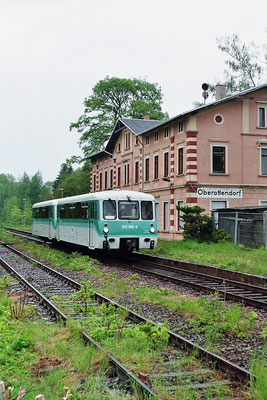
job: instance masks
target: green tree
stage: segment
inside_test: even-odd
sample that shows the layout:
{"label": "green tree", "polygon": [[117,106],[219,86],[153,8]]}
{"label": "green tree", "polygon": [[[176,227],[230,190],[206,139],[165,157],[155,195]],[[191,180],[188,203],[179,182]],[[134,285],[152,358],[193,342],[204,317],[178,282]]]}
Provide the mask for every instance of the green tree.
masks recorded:
{"label": "green tree", "polygon": [[[245,90],[251,87],[258,85],[264,71],[264,63],[259,59],[260,51],[257,45],[252,42],[247,44],[242,42],[237,34],[234,34],[230,36],[222,36],[217,39],[218,49],[227,56],[225,63],[227,68],[224,72],[225,81],[224,82],[226,86],[227,94],[228,95],[234,92]],[[210,93],[214,93],[216,84],[209,84]]]}
{"label": "green tree", "polygon": [[107,76],[105,79],[99,81],[93,88],[93,94],[84,100],[85,109],[83,115],[79,117],[77,122],[71,123],[70,130],[75,128],[81,135],[79,143],[85,155],[91,154],[101,149],[103,145],[109,137],[119,117],[143,118],[145,114],[149,114],[151,119],[162,120],[168,116],[162,112],[161,106],[162,102],[162,95],[160,89],[157,84],[147,82],[145,79],[125,79]]}
{"label": "green tree", "polygon": [[184,222],[184,239],[195,239],[201,242],[208,241],[212,240],[214,223],[214,218],[206,215],[200,214],[206,210],[198,206],[183,206],[185,207],[176,206],[177,209],[183,212],[182,218]]}
{"label": "green tree", "polygon": [[23,225],[24,219],[24,215],[21,209],[15,205],[11,208],[7,218],[7,223],[10,225],[16,226],[20,226]]}
{"label": "green tree", "polygon": [[[78,168],[74,171],[72,167],[67,173],[60,173],[60,179],[55,187],[54,192],[54,197],[57,198],[61,197],[61,192],[59,189],[59,183],[60,185],[60,189],[63,189],[64,197],[77,195],[87,193],[90,191],[90,162],[86,161],[82,168]],[[66,167],[66,163],[62,164],[64,172]],[[72,159],[75,163],[78,160]],[[71,160],[66,160],[70,164]]]}

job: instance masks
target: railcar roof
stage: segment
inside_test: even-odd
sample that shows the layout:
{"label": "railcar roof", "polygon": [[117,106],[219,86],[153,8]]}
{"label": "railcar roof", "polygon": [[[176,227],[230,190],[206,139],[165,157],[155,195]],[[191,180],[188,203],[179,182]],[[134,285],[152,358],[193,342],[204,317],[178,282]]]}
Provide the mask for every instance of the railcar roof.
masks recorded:
{"label": "railcar roof", "polygon": [[53,205],[57,205],[58,201],[57,199],[53,199],[55,200],[50,200],[42,202],[35,203],[32,207],[35,208],[48,206]]}
{"label": "railcar roof", "polygon": [[151,201],[155,199],[152,195],[141,192],[136,191],[124,190],[107,190],[109,191],[104,191],[92,193],[85,194],[81,195],[62,198],[34,204],[33,207],[34,208],[67,203],[84,202],[88,200],[105,200],[109,199],[116,200],[126,200],[129,198],[126,196],[130,195],[132,200],[144,200]]}

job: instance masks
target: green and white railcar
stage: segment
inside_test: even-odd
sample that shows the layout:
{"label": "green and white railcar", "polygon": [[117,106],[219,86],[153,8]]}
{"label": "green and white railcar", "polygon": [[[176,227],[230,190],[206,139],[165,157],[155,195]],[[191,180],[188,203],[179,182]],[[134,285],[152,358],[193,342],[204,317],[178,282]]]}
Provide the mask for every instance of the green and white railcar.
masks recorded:
{"label": "green and white railcar", "polygon": [[143,248],[152,249],[156,246],[157,240],[157,228],[155,216],[155,201],[153,196],[140,192],[130,191],[114,190],[76,196],[33,204],[33,234],[40,237],[82,245],[91,249],[130,250]]}

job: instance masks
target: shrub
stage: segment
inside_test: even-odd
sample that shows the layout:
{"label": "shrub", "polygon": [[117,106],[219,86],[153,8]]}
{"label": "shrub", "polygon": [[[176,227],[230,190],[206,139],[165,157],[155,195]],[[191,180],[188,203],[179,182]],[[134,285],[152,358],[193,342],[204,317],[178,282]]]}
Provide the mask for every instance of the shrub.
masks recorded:
{"label": "shrub", "polygon": [[226,233],[224,230],[220,229],[221,230],[215,230],[217,231],[213,232],[212,238],[213,242],[217,243],[228,242],[232,242],[232,238],[230,234]]}
{"label": "shrub", "polygon": [[214,227],[214,218],[206,215],[201,215],[201,213],[206,210],[198,206],[183,206],[185,207],[176,206],[178,210],[183,212],[182,218],[184,222],[184,239],[195,239],[200,242],[211,241],[213,233]]}

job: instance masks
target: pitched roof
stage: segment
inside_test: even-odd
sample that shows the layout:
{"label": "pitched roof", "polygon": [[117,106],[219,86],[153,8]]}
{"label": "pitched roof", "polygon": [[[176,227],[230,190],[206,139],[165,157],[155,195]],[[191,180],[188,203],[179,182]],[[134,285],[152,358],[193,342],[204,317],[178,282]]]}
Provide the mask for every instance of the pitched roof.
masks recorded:
{"label": "pitched roof", "polygon": [[124,118],[120,118],[120,121],[133,132],[133,133],[137,135],[143,133],[143,132],[154,128],[162,123],[162,121],[156,120],[151,120]]}
{"label": "pitched roof", "polygon": [[166,121],[150,120],[146,120],[127,118],[120,118],[117,122],[111,135],[106,145],[105,150],[95,153],[87,158],[95,156],[103,152],[103,153],[107,152],[108,154],[112,152],[115,144],[119,135],[121,130],[125,127],[129,128],[135,135],[141,135],[148,132],[156,127],[160,127],[169,123],[176,119],[179,119],[191,114],[196,114],[197,112],[222,103],[243,97],[253,92],[263,89],[267,87],[267,83],[261,85],[238,92],[231,95],[204,105],[194,108],[179,114],[173,117]]}

